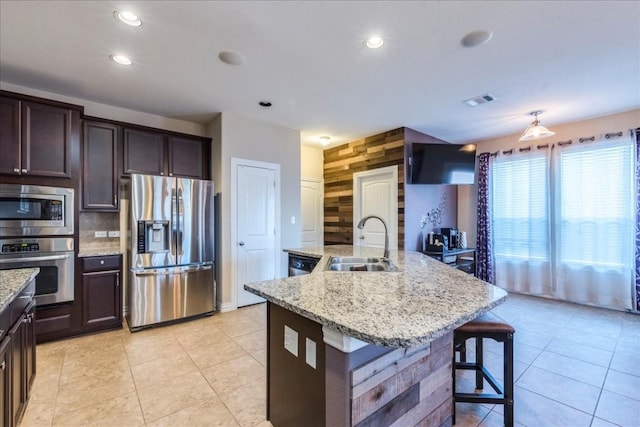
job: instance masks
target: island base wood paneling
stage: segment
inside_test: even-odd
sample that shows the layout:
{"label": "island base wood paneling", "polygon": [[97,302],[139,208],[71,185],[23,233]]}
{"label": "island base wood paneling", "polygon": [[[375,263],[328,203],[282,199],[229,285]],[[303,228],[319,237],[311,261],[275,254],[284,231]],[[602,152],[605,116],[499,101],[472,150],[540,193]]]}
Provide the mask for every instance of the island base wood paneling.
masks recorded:
{"label": "island base wood paneling", "polygon": [[364,427],[373,426],[452,426],[452,333],[448,334],[422,347],[407,349],[386,349],[386,353],[379,354],[382,347],[369,346],[352,353],[347,354],[331,350],[327,347],[326,359],[327,401],[327,425]]}

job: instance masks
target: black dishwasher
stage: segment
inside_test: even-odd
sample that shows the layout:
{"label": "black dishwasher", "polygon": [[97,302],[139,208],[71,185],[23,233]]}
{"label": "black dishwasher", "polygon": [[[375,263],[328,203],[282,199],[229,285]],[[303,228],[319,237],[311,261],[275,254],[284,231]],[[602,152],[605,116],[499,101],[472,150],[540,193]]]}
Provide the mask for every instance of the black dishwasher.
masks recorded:
{"label": "black dishwasher", "polygon": [[301,275],[308,274],[313,271],[319,260],[318,258],[311,257],[297,254],[289,253],[289,258],[288,266],[289,264],[288,275],[289,277],[293,276],[297,276]]}

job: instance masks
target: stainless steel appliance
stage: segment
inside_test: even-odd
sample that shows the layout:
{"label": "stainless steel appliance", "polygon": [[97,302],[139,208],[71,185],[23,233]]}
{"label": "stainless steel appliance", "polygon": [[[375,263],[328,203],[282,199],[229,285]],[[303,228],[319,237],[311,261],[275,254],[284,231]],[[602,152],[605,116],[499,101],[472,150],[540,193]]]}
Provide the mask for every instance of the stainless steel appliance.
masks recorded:
{"label": "stainless steel appliance", "polygon": [[40,268],[40,272],[36,277],[36,285],[35,298],[38,306],[69,301],[74,301],[74,255],[73,238],[57,237],[55,238],[27,238],[5,239],[0,240],[0,269],[5,270],[23,268]]}
{"label": "stainless steel appliance", "polygon": [[129,310],[127,318],[130,330],[134,331],[149,325],[212,312],[215,307],[214,254],[214,225],[213,182],[199,180],[132,174],[129,185],[130,213],[127,254],[129,270],[128,294]]}
{"label": "stainless steel appliance", "polygon": [[319,261],[318,258],[309,257],[297,254],[289,253],[288,260],[289,267],[288,270],[288,277],[303,275],[311,273]]}
{"label": "stainless steel appliance", "polygon": [[0,184],[0,237],[17,236],[66,235],[72,235],[74,231],[74,190],[69,188],[63,188],[43,186],[12,184]]}

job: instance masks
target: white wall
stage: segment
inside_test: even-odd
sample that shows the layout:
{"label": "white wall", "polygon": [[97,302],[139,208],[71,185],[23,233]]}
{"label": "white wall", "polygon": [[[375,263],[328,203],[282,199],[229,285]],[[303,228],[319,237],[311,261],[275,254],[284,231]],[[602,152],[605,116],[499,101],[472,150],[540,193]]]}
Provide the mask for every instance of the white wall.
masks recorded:
{"label": "white wall", "polygon": [[[557,134],[552,137],[540,140],[540,143],[554,143],[571,139],[575,141],[581,137],[600,136],[609,132],[626,131],[640,127],[640,109],[561,125],[548,126]],[[467,230],[468,246],[476,247],[477,213],[477,184],[470,186],[459,186],[458,193],[458,229]],[[522,133],[520,133],[483,141],[477,143],[477,153],[492,152],[531,145],[531,142],[517,142]]]}
{"label": "white wall", "polygon": [[150,114],[128,109],[99,103],[77,98],[16,85],[0,81],[0,89],[32,96],[83,106],[85,115],[141,125],[166,130],[201,136],[206,136],[206,126],[202,124]]}
{"label": "white wall", "polygon": [[303,145],[301,147],[301,176],[304,178],[310,178],[322,180],[323,178],[323,173],[324,151],[322,148]]}
{"label": "white wall", "polygon": [[[300,206],[301,150],[299,131],[284,127],[269,124],[246,118],[233,113],[223,112],[208,127],[209,136],[214,140],[213,156],[213,168],[217,191],[221,191],[220,238],[219,252],[216,257],[220,278],[218,284],[218,305],[223,310],[233,308],[235,285],[231,279],[231,249],[232,239],[230,227],[230,218],[231,158],[236,158],[280,164],[281,194],[281,224],[281,249],[300,247]],[[280,275],[284,278],[287,274],[287,255],[281,253]],[[296,216],[296,224],[291,225],[291,216]]]}

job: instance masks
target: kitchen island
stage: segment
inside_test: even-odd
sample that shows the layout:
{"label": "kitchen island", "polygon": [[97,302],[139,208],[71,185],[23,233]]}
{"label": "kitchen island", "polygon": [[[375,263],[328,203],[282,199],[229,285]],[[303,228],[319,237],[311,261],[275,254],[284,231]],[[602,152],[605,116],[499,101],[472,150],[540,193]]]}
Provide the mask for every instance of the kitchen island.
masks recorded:
{"label": "kitchen island", "polygon": [[505,291],[417,252],[392,251],[389,258],[399,269],[393,272],[342,272],[325,270],[331,256],[381,256],[381,249],[339,245],[291,250],[287,252],[320,258],[313,272],[307,275],[246,284],[246,290],[266,298],[268,302],[267,321],[268,346],[267,365],[267,417],[275,427],[300,425],[311,426],[420,425],[451,425],[452,393],[451,387],[453,330],[505,301],[507,295]]}

